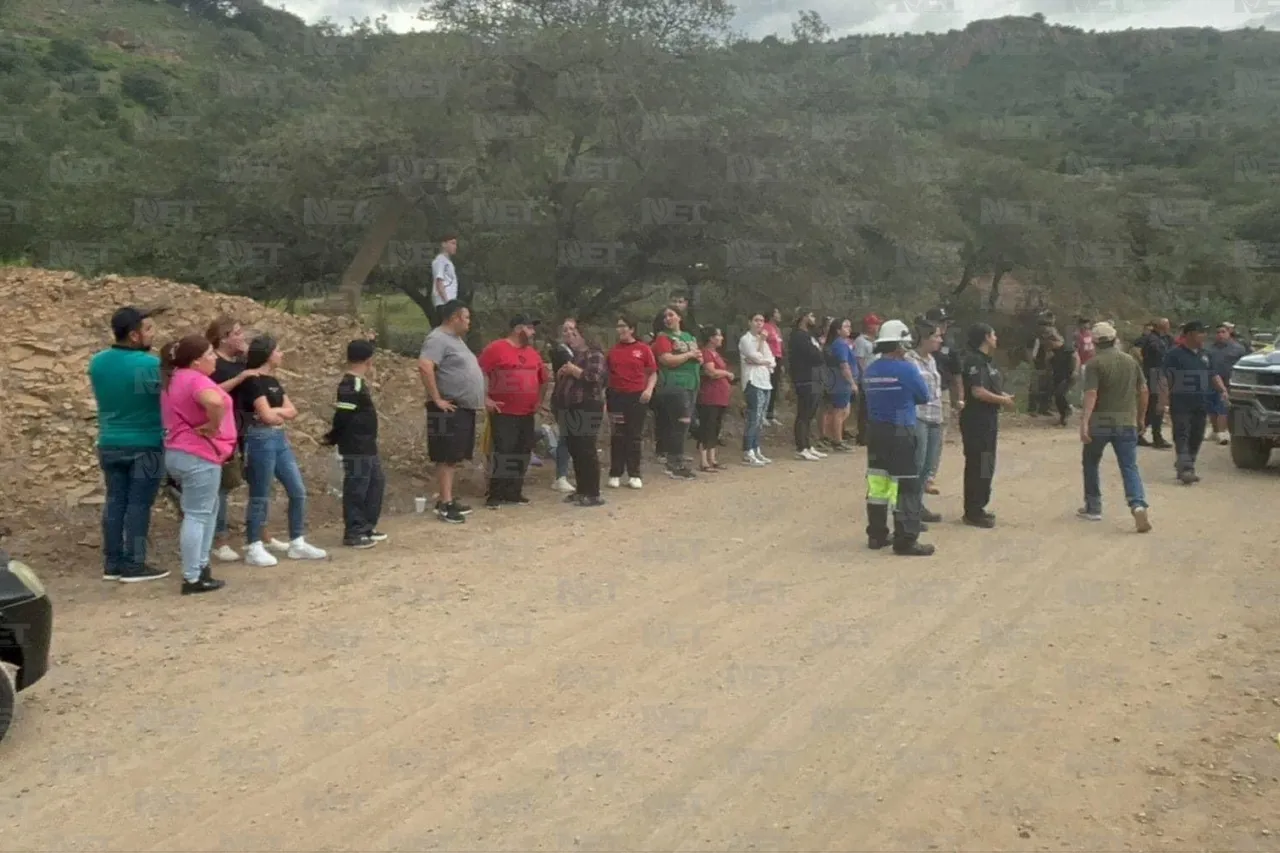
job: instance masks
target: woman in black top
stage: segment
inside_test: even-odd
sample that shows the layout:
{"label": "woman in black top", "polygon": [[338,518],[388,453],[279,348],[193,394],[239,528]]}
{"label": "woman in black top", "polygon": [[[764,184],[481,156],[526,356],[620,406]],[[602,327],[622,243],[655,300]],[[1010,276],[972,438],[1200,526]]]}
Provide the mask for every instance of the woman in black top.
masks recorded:
{"label": "woman in black top", "polygon": [[826,457],[825,453],[819,452],[814,448],[811,434],[813,421],[817,413],[822,391],[822,372],[824,361],[823,349],[814,334],[815,315],[810,312],[800,316],[790,337],[788,349],[792,378],[796,392],[797,408],[794,430],[797,458],[809,461],[815,461]]}
{"label": "woman in black top", "polygon": [[274,374],[283,357],[273,338],[263,335],[249,345],[246,367],[260,373],[241,384],[236,405],[242,410],[246,426],[244,443],[246,471],[250,497],[246,517],[246,563],[256,566],[274,566],[278,560],[267,551],[262,539],[269,509],[271,481],[279,480],[288,495],[289,542],[287,556],[292,559],[324,559],[326,552],[307,543],[304,537],[306,493],[304,481],[284,428],[298,413]]}
{"label": "woman in black top", "polygon": [[604,417],[605,391],[608,373],[606,356],[599,346],[587,340],[577,326],[566,323],[563,329],[563,340],[572,356],[557,369],[554,393],[556,405],[565,428],[562,438],[568,448],[574,469],[576,490],[564,500],[582,507],[594,507],[605,503],[600,496],[600,467],[597,449],[597,441]]}
{"label": "woman in black top", "polygon": [[[248,347],[242,324],[233,317],[223,315],[214,320],[207,329],[205,337],[214,348],[217,360],[211,379],[235,400],[241,385],[246,381],[260,374],[259,370],[247,370],[244,359]],[[223,562],[237,561],[241,557],[230,545],[227,515],[229,490],[224,488],[219,494],[215,531],[213,555]],[[237,405],[234,412],[237,435],[240,439],[234,459],[243,464],[242,446],[244,427],[242,413]],[[268,537],[268,544],[281,545]]]}

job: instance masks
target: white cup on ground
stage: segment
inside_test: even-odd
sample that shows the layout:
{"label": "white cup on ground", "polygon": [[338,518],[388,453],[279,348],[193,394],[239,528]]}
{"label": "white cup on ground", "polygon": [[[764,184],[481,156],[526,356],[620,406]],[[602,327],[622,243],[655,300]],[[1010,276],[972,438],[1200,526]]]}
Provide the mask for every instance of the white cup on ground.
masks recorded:
{"label": "white cup on ground", "polygon": [[421,514],[425,513],[427,503],[427,499],[424,497],[417,497],[415,500],[415,511],[417,514]]}

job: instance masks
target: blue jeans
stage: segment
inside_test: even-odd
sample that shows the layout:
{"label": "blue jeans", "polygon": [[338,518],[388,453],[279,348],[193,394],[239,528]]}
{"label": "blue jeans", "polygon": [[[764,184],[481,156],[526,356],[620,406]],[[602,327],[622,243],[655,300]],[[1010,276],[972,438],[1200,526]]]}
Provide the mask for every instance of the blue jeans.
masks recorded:
{"label": "blue jeans", "polygon": [[943,423],[934,423],[918,420],[917,426],[916,465],[922,485],[935,478],[939,467],[943,441]]}
{"label": "blue jeans", "polygon": [[556,416],[557,426],[557,444],[555,450],[556,478],[567,478],[570,472],[571,460],[568,443],[566,439],[569,433],[564,412],[557,412]]}
{"label": "blue jeans", "polygon": [[218,497],[215,526],[215,535],[221,536],[229,532],[228,519],[227,520],[229,492],[220,491]]}
{"label": "blue jeans", "polygon": [[260,427],[249,427],[246,433],[244,450],[249,497],[246,515],[246,543],[251,544],[260,540],[268,517],[272,480],[279,480],[288,495],[289,540],[304,536],[306,501],[306,490],[299,466],[283,429]]}
{"label": "blue jeans", "polygon": [[185,452],[171,449],[165,452],[165,464],[169,474],[181,485],[181,499],[182,519],[180,530],[180,548],[184,580],[195,583],[208,563],[215,532],[222,466]]}
{"label": "blue jeans", "polygon": [[105,481],[106,495],[102,518],[104,568],[107,573],[125,573],[143,568],[145,562],[153,504],[163,478],[164,452],[162,448],[112,447],[99,447],[98,454]]}
{"label": "blue jeans", "polygon": [[1099,467],[1104,451],[1108,445],[1113,446],[1122,476],[1126,500],[1130,508],[1147,507],[1143,485],[1137,462],[1138,430],[1133,427],[1121,427],[1117,428],[1100,427],[1091,429],[1091,443],[1082,446],[1082,461],[1084,484],[1085,510],[1092,513],[1102,513],[1102,503]]}
{"label": "blue jeans", "polygon": [[771,396],[773,391],[758,388],[752,384],[748,384],[745,393],[746,405],[746,421],[743,439],[743,452],[760,451],[760,436]]}

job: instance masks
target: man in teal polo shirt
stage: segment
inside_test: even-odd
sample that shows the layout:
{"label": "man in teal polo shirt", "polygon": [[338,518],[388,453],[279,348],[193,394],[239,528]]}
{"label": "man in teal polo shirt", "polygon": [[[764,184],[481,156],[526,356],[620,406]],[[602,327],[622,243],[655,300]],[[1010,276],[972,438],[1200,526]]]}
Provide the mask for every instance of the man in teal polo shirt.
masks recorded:
{"label": "man in teal polo shirt", "polygon": [[111,320],[115,345],[92,356],[87,369],[98,408],[98,455],[107,488],[102,520],[104,564],[103,579],[129,583],[163,578],[169,574],[145,562],[152,509],[164,472],[163,431],[160,412],[160,360],[150,352],[155,332],[151,316],[159,312],[127,307],[117,310]]}

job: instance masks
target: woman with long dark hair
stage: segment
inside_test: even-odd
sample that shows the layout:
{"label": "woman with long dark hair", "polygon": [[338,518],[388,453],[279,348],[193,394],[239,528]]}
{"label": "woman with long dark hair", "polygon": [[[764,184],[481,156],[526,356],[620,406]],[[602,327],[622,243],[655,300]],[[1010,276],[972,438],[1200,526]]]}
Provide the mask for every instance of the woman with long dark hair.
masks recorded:
{"label": "woman with long dark hair", "polygon": [[620,487],[623,474],[627,474],[629,488],[642,489],[641,470],[642,435],[649,405],[657,380],[657,365],[651,348],[636,338],[637,324],[631,316],[623,314],[616,319],[617,342],[607,355],[608,375],[607,405],[611,426],[611,452],[608,485],[612,488]]}
{"label": "woman with long dark hair", "polygon": [[707,326],[700,330],[699,339],[701,350],[702,377],[697,400],[698,425],[695,431],[701,462],[700,471],[715,473],[726,469],[717,459],[717,449],[720,444],[720,434],[725,413],[729,406],[734,375],[729,369],[720,351],[724,341],[723,331],[719,327]]}
{"label": "woman with long dark hair", "polygon": [[325,559],[328,553],[310,544],[304,539],[306,499],[305,483],[284,426],[297,417],[298,412],[274,374],[282,361],[282,354],[273,337],[262,335],[249,345],[246,367],[261,373],[242,384],[238,402],[245,415],[246,431],[244,445],[249,497],[246,519],[246,564],[267,567],[277,565],[278,561],[267,549],[262,539],[269,512],[272,480],[279,480],[288,495],[289,546],[286,554],[291,559]]}
{"label": "woman with long dark hair", "polygon": [[225,583],[212,577],[209,562],[214,535],[223,464],[232,456],[237,440],[231,398],[210,377],[216,365],[215,350],[202,335],[191,335],[163,347],[161,354],[161,413],[165,434],[165,463],[168,474],[177,481],[181,490],[182,519],[180,537],[183,576],[182,595],[204,593],[222,588]]}
{"label": "woman with long dark hair", "polygon": [[572,358],[557,371],[554,393],[565,431],[562,440],[566,442],[575,474],[576,491],[566,497],[566,501],[582,507],[594,507],[605,503],[600,496],[600,467],[597,449],[598,436],[603,422],[607,373],[607,359],[600,347],[587,339],[577,325],[565,324],[562,339],[572,352]]}
{"label": "woman with long dark hair", "polygon": [[663,329],[655,338],[652,346],[659,368],[659,375],[655,399],[657,405],[659,452],[667,457],[666,473],[674,479],[685,480],[695,479],[696,475],[684,461],[684,447],[690,426],[701,373],[701,352],[693,335],[681,329],[682,319],[678,311],[669,307],[662,312]]}
{"label": "woman with long dark hair", "polygon": [[843,431],[856,390],[857,362],[851,342],[852,324],[848,318],[832,319],[828,327],[825,346],[826,374],[825,394],[828,404],[821,423],[821,442],[835,452],[848,452],[854,449],[843,441]]}

